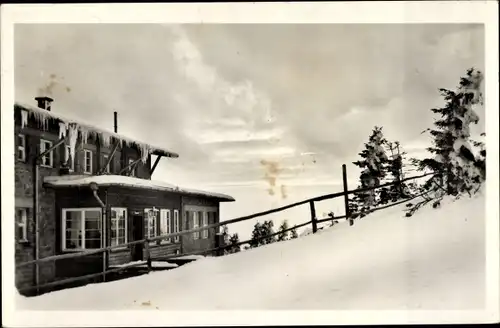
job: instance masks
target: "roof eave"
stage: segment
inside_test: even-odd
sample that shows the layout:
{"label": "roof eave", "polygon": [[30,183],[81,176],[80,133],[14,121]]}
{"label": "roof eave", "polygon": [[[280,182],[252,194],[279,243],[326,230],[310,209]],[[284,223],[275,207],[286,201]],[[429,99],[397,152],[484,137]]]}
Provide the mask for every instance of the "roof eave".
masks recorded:
{"label": "roof eave", "polygon": [[172,152],[168,152],[161,150],[154,150],[152,153],[153,155],[165,157],[172,158],[178,158],[179,156],[179,154]]}
{"label": "roof eave", "polygon": [[[148,143],[138,140],[133,139],[117,133],[109,131],[105,129],[93,126],[86,122],[81,122],[77,119],[70,118],[64,117],[60,114],[51,112],[46,112],[46,114],[52,118],[52,119],[62,121],[66,120],[77,123],[82,125],[87,126],[100,133],[106,133],[119,140],[123,140],[127,139],[136,144],[146,144],[150,146],[154,149],[151,153],[152,154],[164,157],[173,158],[178,158],[179,154],[162,149],[157,148],[153,145],[149,145]],[[16,106],[22,109],[32,111],[44,112],[45,110],[26,104],[15,102],[14,105],[14,109]]]}
{"label": "roof eave", "polygon": [[[184,195],[202,197],[211,199],[216,200],[220,202],[233,202],[237,201],[232,197],[227,195],[208,195],[203,193],[199,193],[180,190],[161,190],[153,188],[146,187],[140,186],[134,186],[126,185],[111,183],[100,183],[99,186],[104,188],[115,187],[127,188],[136,189],[156,190],[160,192],[169,192]],[[79,189],[87,187],[82,185],[61,185],[53,183],[49,181],[43,181],[43,187],[46,188],[56,189],[75,188]]]}

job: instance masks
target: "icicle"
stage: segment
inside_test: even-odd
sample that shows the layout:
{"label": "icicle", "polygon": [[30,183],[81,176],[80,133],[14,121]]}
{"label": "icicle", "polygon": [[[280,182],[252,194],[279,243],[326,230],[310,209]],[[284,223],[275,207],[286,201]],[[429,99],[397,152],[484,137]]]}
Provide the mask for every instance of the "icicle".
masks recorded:
{"label": "icicle", "polygon": [[35,121],[39,127],[41,125],[42,117],[40,113],[38,112],[32,112],[33,118],[34,116]]}
{"label": "icicle", "polygon": [[40,124],[41,124],[42,129],[47,130],[48,120],[47,115],[41,112],[37,112],[37,113],[36,117],[39,123]]}
{"label": "icicle", "polygon": [[87,143],[88,137],[88,133],[89,135],[88,129],[82,126],[79,126],[79,128],[81,135],[82,141],[82,145]]}
{"label": "icicle", "polygon": [[39,111],[34,111],[33,110],[32,115],[40,128],[41,126],[43,130],[47,130],[49,116]]}
{"label": "icicle", "polygon": [[78,129],[76,124],[75,123],[71,123],[68,127],[68,134],[69,140],[70,152],[72,164],[71,166],[74,167],[75,152],[76,144],[78,137]]}
{"label": "icicle", "polygon": [[112,138],[111,134],[110,134],[106,132],[102,132],[101,134],[100,132],[100,138],[101,142],[104,147],[109,147],[111,144],[111,138]]}
{"label": "icicle", "polygon": [[140,144],[139,146],[141,158],[142,162],[144,163],[147,161],[148,157],[151,152],[151,148],[149,145],[145,144]]}
{"label": "icicle", "polygon": [[67,124],[63,122],[59,122],[59,139],[66,137],[67,131]]}
{"label": "icicle", "polygon": [[28,125],[28,112],[25,110],[21,110],[21,128],[23,128]]}

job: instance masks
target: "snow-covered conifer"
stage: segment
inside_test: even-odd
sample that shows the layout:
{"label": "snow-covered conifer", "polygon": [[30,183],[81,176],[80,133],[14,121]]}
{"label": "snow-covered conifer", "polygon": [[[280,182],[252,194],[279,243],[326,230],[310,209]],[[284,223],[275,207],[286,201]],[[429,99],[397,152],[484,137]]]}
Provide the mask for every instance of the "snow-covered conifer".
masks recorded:
{"label": "snow-covered conifer", "polygon": [[[386,142],[383,135],[381,127],[374,127],[374,128],[368,142],[365,143],[365,147],[359,155],[360,155],[362,159],[352,163],[354,164],[362,169],[360,176],[360,185],[358,189],[374,187],[378,186],[386,174],[386,167],[389,159],[385,151],[384,146]],[[356,193],[352,199],[352,210],[361,211],[363,212],[376,205],[376,190],[371,190],[362,192]]]}
{"label": "snow-covered conifer", "polygon": [[427,149],[434,155],[419,162],[420,168],[440,172],[439,176],[428,181],[426,185],[429,189],[437,191],[441,189],[441,194],[457,195],[463,192],[471,192],[479,186],[485,177],[481,170],[481,160],[477,158],[470,143],[470,123],[478,123],[479,117],[473,108],[482,104],[481,84],[483,80],[483,73],[474,69],[469,69],[465,77],[461,78],[458,90],[439,89],[446,102],[444,107],[430,109],[442,117],[434,122],[435,128],[428,130],[433,138],[433,146]]}
{"label": "snow-covered conifer", "polygon": [[231,246],[229,249],[229,253],[236,253],[241,251],[241,249],[239,245],[236,245],[240,242],[238,233],[235,233],[230,237],[229,242]]}
{"label": "snow-covered conifer", "polygon": [[285,219],[280,226],[278,231],[280,232],[280,233],[277,240],[280,241],[288,240],[288,239],[289,232],[284,230],[286,230],[289,228],[287,219],[286,221]]}

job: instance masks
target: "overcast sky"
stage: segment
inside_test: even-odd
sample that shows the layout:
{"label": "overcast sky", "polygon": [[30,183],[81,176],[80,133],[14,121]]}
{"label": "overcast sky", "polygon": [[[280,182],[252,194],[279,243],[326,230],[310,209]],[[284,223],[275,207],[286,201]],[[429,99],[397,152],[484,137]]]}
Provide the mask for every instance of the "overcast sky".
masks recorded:
{"label": "overcast sky", "polygon": [[[213,190],[233,195],[238,201],[222,206],[222,220],[321,194],[339,191],[342,164],[347,162],[351,188],[357,185],[357,172],[352,164],[374,125],[383,126],[385,135],[389,140],[399,140],[408,153],[418,155],[429,143],[429,139],[419,133],[432,124],[433,116],[429,109],[443,104],[437,88],[454,88],[468,67],[484,70],[484,31],[481,25],[375,25],[367,24],[283,25],[273,24],[251,25],[109,25],[105,24],[71,25],[15,25],[15,96],[17,101],[33,104],[36,94],[49,92],[54,99],[53,111],[85,120],[103,128],[113,129],[113,110],[119,113],[119,133],[165,147],[180,154],[179,159],[162,159],[153,178],[200,189]],[[475,131],[484,131],[484,119]]]}

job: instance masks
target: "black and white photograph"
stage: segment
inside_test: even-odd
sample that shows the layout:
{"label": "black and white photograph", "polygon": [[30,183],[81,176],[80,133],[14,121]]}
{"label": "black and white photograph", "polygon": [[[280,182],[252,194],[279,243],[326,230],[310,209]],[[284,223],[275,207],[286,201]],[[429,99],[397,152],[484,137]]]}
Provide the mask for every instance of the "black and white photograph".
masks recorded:
{"label": "black and white photograph", "polygon": [[[10,326],[83,325],[122,325],[130,318],[146,317],[162,324],[267,323],[256,315],[235,320],[238,311],[282,314],[268,323],[302,324],[310,311],[332,313],[310,323],[371,323],[360,313],[373,313],[373,323],[498,322],[498,20],[488,21],[491,11],[499,12],[494,2],[397,2],[391,15],[391,3],[324,3],[326,14],[300,21],[297,17],[323,11],[319,4],[284,4],[220,4],[220,15],[209,4],[159,5],[158,10],[138,4],[52,6],[2,5],[2,290],[13,291],[3,304],[10,304]],[[257,21],[258,10],[269,10]],[[174,12],[192,17],[184,20]]]}

